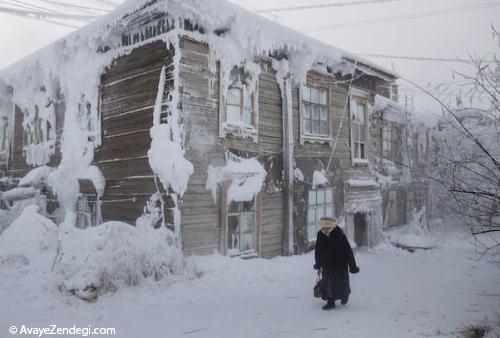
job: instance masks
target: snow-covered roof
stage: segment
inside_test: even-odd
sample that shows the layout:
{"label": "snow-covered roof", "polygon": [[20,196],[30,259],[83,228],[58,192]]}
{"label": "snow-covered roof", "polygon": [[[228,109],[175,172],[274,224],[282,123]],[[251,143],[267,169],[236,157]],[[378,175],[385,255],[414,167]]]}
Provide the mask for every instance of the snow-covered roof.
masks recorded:
{"label": "snow-covered roof", "polygon": [[[56,49],[62,45],[78,49],[91,46],[94,52],[116,46],[116,42],[112,43],[110,38],[116,37],[117,32],[126,28],[133,20],[135,13],[161,12],[168,13],[169,17],[177,20],[182,25],[184,19],[188,19],[191,24],[201,26],[207,34],[224,31],[224,40],[230,40],[238,46],[240,51],[251,57],[268,55],[276,51],[283,51],[293,58],[292,62],[311,65],[318,64],[341,70],[339,65],[344,61],[344,67],[357,63],[358,68],[367,73],[391,79],[398,78],[397,74],[376,64],[335,47],[290,29],[224,0],[128,0],[115,10],[92,23],[72,33],[56,42],[0,72],[0,76],[4,77],[16,69],[24,66],[28,63],[47,54],[47,49]],[[200,40],[208,40],[201,37]]]}
{"label": "snow-covered roof", "polygon": [[403,106],[399,104],[388,98],[384,97],[380,95],[376,95],[374,100],[374,104],[373,111],[377,112],[382,114],[384,120],[401,124],[404,124],[408,122],[408,116],[407,109]]}

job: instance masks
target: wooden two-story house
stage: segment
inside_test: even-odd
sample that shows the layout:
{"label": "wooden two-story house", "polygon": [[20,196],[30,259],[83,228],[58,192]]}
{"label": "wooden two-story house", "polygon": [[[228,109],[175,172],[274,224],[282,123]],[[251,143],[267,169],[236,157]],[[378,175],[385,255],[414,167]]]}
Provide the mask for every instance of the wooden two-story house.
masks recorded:
{"label": "wooden two-story house", "polygon": [[59,222],[69,222],[81,227],[94,226],[110,220],[135,224],[146,219],[152,226],[168,226],[174,230],[186,253],[206,254],[216,251],[233,255],[247,254],[268,257],[307,251],[314,244],[320,217],[333,215],[345,230],[350,240],[360,246],[372,246],[378,243],[385,216],[381,187],[376,171],[383,142],[374,109],[376,96],[390,97],[397,75],[374,64],[285,28],[222,0],[215,0],[208,3],[197,0],[130,1],[109,15],[0,72],[0,109],[9,133],[4,131],[6,174],[14,189],[35,187],[45,199],[45,214]]}

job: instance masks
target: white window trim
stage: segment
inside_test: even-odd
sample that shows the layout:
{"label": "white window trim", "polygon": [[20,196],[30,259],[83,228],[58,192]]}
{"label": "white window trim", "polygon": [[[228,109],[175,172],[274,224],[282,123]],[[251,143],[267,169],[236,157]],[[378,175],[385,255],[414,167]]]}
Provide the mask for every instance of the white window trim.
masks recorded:
{"label": "white window trim", "polygon": [[[301,83],[299,86],[299,127],[300,143],[302,146],[305,142],[314,143],[327,143],[331,145],[333,144],[332,120],[331,103],[331,94],[329,88],[317,85],[310,83]],[[328,125],[328,135],[321,135],[307,134],[304,132],[303,111],[303,86],[307,86],[323,90],[325,90],[327,95],[327,103]]]}
{"label": "white window trim", "polygon": [[[319,190],[326,190],[331,189],[332,197],[331,204],[327,204],[325,200],[325,203],[321,204],[314,204],[313,208],[326,207],[330,206],[331,205],[332,209],[332,216],[335,215],[335,190],[333,186],[320,186],[322,187],[318,187],[315,189],[310,189],[317,192]],[[308,199],[307,204],[306,224],[307,234],[308,240],[310,243],[316,241],[316,235],[318,230],[319,232],[318,225],[317,223],[316,225],[316,230],[314,234],[309,234],[308,230],[309,226],[308,219],[307,220],[310,205]],[[310,190],[309,191],[308,189],[307,194],[309,194]]]}
{"label": "white window trim", "polygon": [[[232,256],[245,255],[249,253],[256,253],[257,251],[257,211],[255,210],[254,211],[236,212],[227,212],[226,217],[226,243],[227,243],[229,232],[229,218],[236,216],[239,218],[240,226],[240,231],[239,235],[238,244],[241,245],[242,234],[241,230],[241,216],[246,215],[253,214],[254,223],[253,236],[253,248],[249,250],[245,251],[240,251],[240,249],[230,249],[228,246],[227,251],[229,255],[231,255],[230,251],[233,250],[238,251],[238,254],[232,254]],[[254,210],[256,207],[256,203],[254,200]]]}
{"label": "white window trim", "polygon": [[[258,193],[254,198],[254,218],[255,223],[254,234],[254,249],[245,252],[241,252],[237,254],[233,253],[232,257],[240,257],[249,258],[258,257],[262,250],[262,235],[261,231],[262,215],[262,208],[261,193]],[[220,238],[221,242],[220,246],[225,255],[230,256],[231,252],[229,250],[227,242],[228,238],[228,217],[231,215],[240,215],[244,213],[251,213],[249,212],[229,212],[230,203],[227,199],[227,190],[229,187],[229,183],[225,182],[222,187],[221,200],[222,204],[221,217],[221,234]]]}
{"label": "white window trim", "polygon": [[[350,146],[351,160],[353,165],[367,165],[370,163],[369,158],[369,149],[370,145],[369,130],[369,117],[371,113],[372,107],[369,101],[369,93],[361,89],[357,88],[351,88],[351,93],[349,101],[349,128]],[[354,158],[354,143],[352,137],[352,115],[351,110],[353,101],[365,103],[365,158]]]}
{"label": "white window trim", "polygon": [[226,104],[226,94],[228,87],[224,82],[221,67],[219,67],[219,137],[224,139],[229,132],[238,139],[244,139],[251,138],[253,143],[258,143],[259,137],[258,129],[259,121],[259,106],[258,102],[259,92],[259,78],[255,79],[255,89],[252,94],[253,114],[254,125],[242,127],[237,125],[237,122],[232,126],[230,121],[227,121]]}

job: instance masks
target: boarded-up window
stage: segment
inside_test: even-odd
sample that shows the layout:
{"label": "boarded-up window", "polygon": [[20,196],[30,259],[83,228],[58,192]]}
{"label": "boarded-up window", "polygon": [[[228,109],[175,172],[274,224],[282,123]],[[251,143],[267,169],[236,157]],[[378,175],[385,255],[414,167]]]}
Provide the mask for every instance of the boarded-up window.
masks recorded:
{"label": "boarded-up window", "polygon": [[366,103],[361,100],[353,99],[351,102],[351,132],[352,156],[354,160],[362,160],[367,159],[366,148],[367,122],[366,124],[367,117],[366,114],[367,114]]}
{"label": "boarded-up window", "polygon": [[316,235],[319,230],[319,222],[322,217],[333,217],[334,210],[333,195],[333,188],[322,188],[324,189],[309,190],[308,195],[307,227],[308,237],[309,241],[313,241],[316,240]]}
{"label": "boarded-up window", "polygon": [[256,245],[256,225],[255,198],[251,201],[245,202],[230,202],[227,217],[227,249],[228,255],[232,256],[255,251]]}
{"label": "boarded-up window", "polygon": [[305,85],[302,88],[302,118],[303,134],[307,135],[327,137],[330,135],[330,127],[327,99],[328,93],[326,89],[318,88]]}

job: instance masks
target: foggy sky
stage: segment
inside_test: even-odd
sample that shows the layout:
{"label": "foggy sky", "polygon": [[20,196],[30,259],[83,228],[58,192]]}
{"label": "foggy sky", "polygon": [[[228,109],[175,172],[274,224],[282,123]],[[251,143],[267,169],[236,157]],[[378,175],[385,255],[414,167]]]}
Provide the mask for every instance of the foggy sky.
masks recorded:
{"label": "foggy sky", "polygon": [[[365,25],[358,24],[347,27],[307,33],[308,28],[314,27],[405,15],[473,5],[500,2],[489,0],[402,0],[379,4],[285,12],[265,16],[280,23],[353,53],[383,54],[392,55],[452,58],[467,58],[472,55],[491,57],[493,52],[500,54],[498,43],[492,37],[490,24],[500,28],[500,7],[496,7],[451,14]],[[12,63],[72,31],[73,29],[36,20],[0,14],[0,70]],[[376,58],[367,58],[372,61],[395,71],[403,77],[416,82],[421,85],[444,83],[457,83],[452,76],[453,70],[464,72],[473,71],[470,67],[461,63],[396,60]],[[234,2],[252,10],[279,7],[337,2],[339,0],[232,0]],[[405,102],[404,95],[415,98],[415,108],[420,111],[430,110],[436,115],[440,110],[424,93],[407,89],[408,85],[401,82],[401,102]]]}

